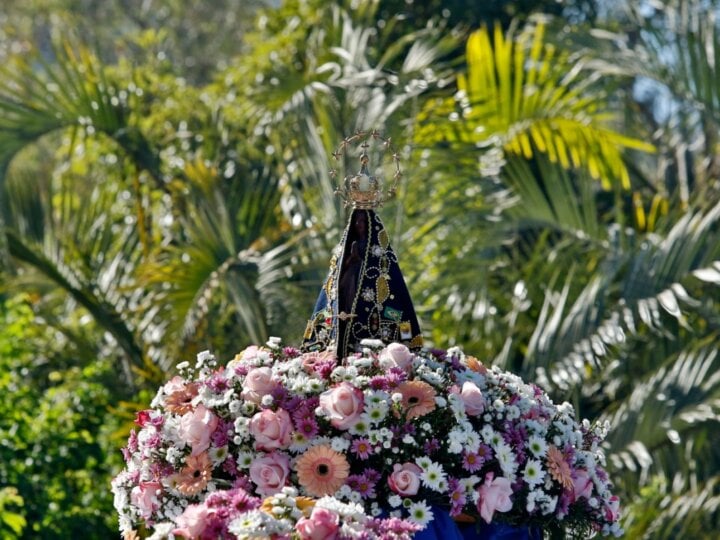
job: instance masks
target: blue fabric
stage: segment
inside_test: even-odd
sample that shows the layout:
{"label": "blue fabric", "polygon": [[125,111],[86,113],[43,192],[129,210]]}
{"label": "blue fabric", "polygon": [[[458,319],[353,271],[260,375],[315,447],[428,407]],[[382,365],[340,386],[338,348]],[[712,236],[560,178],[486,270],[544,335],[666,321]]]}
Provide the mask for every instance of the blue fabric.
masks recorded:
{"label": "blue fabric", "polygon": [[536,527],[516,527],[500,523],[487,524],[482,521],[476,524],[456,524],[452,519],[447,511],[438,507],[432,507],[434,518],[427,528],[419,532],[413,537],[417,540],[543,540],[542,531]]}

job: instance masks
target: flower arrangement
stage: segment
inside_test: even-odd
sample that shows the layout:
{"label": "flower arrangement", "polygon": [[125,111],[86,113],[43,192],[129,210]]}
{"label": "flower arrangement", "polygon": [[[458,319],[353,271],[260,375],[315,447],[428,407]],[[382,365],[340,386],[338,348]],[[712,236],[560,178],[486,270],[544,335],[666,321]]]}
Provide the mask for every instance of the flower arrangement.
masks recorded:
{"label": "flower arrangement", "polygon": [[149,409],[137,414],[138,431],[131,434],[124,454],[127,466],[112,482],[122,532],[130,537],[141,525],[159,537],[210,538],[409,538],[428,524],[439,510],[459,519],[538,526],[582,533],[620,534],[618,500],[612,493],[600,445],[604,437],[604,427],[576,421],[570,404],[555,405],[541,389],[497,368],[487,368],[457,348],[414,354],[405,345],[365,341],[363,352],[339,360],[330,351],[303,353],[272,340],[264,347],[251,346],[222,368],[209,353],[201,353],[193,369],[186,362],[178,366],[181,373],[159,389]]}

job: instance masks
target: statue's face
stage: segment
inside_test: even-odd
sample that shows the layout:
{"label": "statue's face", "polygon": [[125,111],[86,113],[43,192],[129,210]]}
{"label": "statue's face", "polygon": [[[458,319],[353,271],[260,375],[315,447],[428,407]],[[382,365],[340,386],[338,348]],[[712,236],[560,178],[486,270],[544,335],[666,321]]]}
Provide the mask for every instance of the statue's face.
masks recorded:
{"label": "statue's face", "polygon": [[360,238],[365,238],[368,230],[367,215],[363,212],[361,212],[356,215],[354,222],[354,228],[356,232]]}

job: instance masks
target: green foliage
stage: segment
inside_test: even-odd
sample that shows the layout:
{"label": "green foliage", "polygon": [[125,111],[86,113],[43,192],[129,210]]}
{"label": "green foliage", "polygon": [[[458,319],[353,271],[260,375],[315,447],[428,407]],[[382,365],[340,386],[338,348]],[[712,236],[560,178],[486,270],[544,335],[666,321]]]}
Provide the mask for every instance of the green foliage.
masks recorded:
{"label": "green foliage", "polygon": [[34,314],[28,296],[18,296],[4,302],[0,316],[0,373],[0,419],[0,485],[3,485],[0,515],[4,529],[3,537],[51,538],[66,537],[106,538],[114,533],[113,515],[108,512],[111,502],[108,490],[96,491],[96,485],[109,482],[111,470],[118,466],[117,456],[108,456],[106,450],[114,453],[104,439],[103,431],[112,428],[116,422],[106,409],[114,396],[108,391],[113,374],[108,360],[96,362],[83,368],[59,369],[54,360],[56,355],[70,355],[61,346],[62,340]]}

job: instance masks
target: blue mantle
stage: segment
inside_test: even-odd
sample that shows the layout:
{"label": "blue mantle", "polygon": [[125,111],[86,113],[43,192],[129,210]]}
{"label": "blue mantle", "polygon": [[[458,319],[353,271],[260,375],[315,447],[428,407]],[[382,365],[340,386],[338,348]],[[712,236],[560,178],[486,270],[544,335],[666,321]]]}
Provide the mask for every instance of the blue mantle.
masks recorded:
{"label": "blue mantle", "polygon": [[456,524],[446,510],[437,507],[433,507],[434,520],[425,529],[414,536],[415,540],[543,540],[542,531],[536,527],[517,527],[499,523],[487,524],[483,521],[472,524]]}

